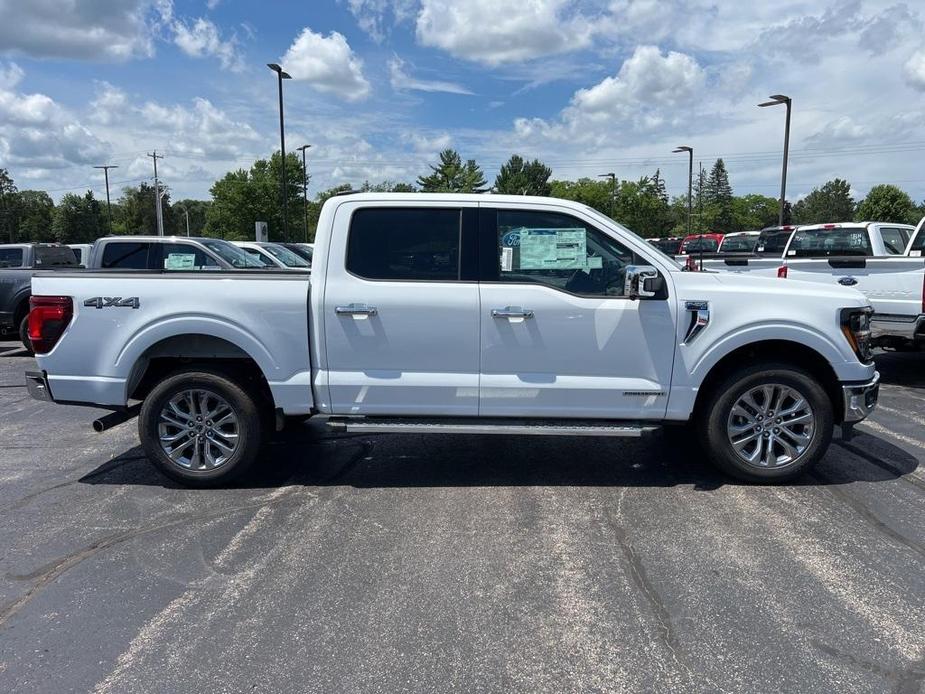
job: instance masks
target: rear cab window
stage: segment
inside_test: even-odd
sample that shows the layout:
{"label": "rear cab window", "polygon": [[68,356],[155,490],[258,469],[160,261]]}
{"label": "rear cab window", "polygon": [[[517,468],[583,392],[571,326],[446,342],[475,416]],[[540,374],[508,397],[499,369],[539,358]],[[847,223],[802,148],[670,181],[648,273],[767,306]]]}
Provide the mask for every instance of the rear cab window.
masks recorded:
{"label": "rear cab window", "polygon": [[0,248],[0,268],[18,268],[23,266],[24,252],[22,248]]}
{"label": "rear cab window", "polygon": [[842,227],[838,228],[797,229],[794,233],[787,252],[787,257],[822,257],[845,256],[872,256],[872,250],[867,227]]}
{"label": "rear cab window", "polygon": [[461,222],[462,214],[461,209],[433,208],[363,208],[355,211],[351,218],[347,243],[346,268],[351,274],[365,279],[385,281],[426,281],[437,282],[458,281],[460,277]]}
{"label": "rear cab window", "polygon": [[763,230],[760,234],[755,249],[755,253],[759,255],[779,257],[783,256],[784,251],[790,238],[793,233],[793,229],[775,229]]}

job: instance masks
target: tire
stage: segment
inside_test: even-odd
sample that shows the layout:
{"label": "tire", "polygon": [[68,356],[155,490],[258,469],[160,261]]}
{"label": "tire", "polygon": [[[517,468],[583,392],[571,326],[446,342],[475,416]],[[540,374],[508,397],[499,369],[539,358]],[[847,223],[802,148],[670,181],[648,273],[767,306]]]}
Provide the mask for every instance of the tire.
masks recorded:
{"label": "tire", "polygon": [[19,324],[19,337],[24,347],[29,353],[30,355],[35,353],[34,352],[31,341],[29,337],[28,322],[28,312],[22,319]]}
{"label": "tire", "polygon": [[[796,367],[777,363],[765,363],[739,369],[712,390],[704,404],[699,429],[703,447],[712,463],[728,474],[744,481],[769,483],[790,481],[808,472],[824,455],[832,439],[834,420],[833,405],[824,388],[813,375]],[[767,412],[773,413],[769,421]]]}
{"label": "tire", "polygon": [[[199,369],[172,374],[156,386],[143,401],[139,415],[139,434],[142,446],[147,456],[164,475],[184,485],[192,487],[211,487],[225,485],[247,472],[255,462],[261,447],[264,429],[258,398],[245,391],[232,377],[217,371]],[[162,443],[161,436],[173,439]]]}

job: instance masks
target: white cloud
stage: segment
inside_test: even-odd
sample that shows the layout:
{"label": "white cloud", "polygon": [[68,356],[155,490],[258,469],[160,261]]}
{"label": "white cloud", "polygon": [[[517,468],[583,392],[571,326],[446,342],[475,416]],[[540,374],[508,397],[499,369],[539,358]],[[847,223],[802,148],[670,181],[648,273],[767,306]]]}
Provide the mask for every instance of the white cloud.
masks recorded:
{"label": "white cloud", "polygon": [[92,2],[49,0],[0,0],[0,51],[27,55],[40,58],[61,58],[120,61],[136,57],[149,57],[154,52],[152,26],[157,20],[156,0],[97,0]]}
{"label": "white cloud", "polygon": [[280,61],[293,79],[307,81],[320,91],[332,93],[349,101],[356,101],[366,98],[370,92],[370,85],[363,75],[362,71],[363,63],[353,52],[343,35],[337,32],[332,32],[326,37],[305,27]]}
{"label": "white cloud", "polygon": [[918,50],[910,56],[903,66],[903,73],[907,83],[914,88],[925,92],[925,50]]}
{"label": "white cloud", "polygon": [[463,86],[452,82],[437,80],[424,80],[415,78],[407,73],[405,69],[405,62],[395,55],[389,62],[390,83],[393,88],[398,91],[412,90],[426,92],[440,92],[464,95],[471,95],[474,93]]}
{"label": "white cloud", "polygon": [[108,124],[125,109],[127,102],[127,97],[125,93],[106,81],[99,83],[96,96],[90,104],[91,109],[90,114],[92,120],[104,125]]}
{"label": "white cloud", "polygon": [[417,39],[422,45],[441,49],[454,56],[494,66],[583,49],[592,44],[593,24],[580,13],[569,11],[573,5],[569,0],[522,0],[516,3],[500,2],[496,0],[472,0],[462,3],[451,0],[422,0],[421,10],[417,17],[416,30]]}
{"label": "white cloud", "polygon": [[24,71],[15,62],[11,62],[5,67],[0,67],[0,89],[12,89],[20,83],[24,75]]}
{"label": "white cloud", "polygon": [[391,24],[397,24],[412,17],[417,5],[417,0],[347,0],[349,9],[356,19],[359,27],[378,43],[382,42],[389,31],[391,18]]}
{"label": "white cloud", "polygon": [[448,148],[452,146],[453,142],[452,136],[445,132],[428,135],[416,130],[403,133],[402,140],[411,145],[416,152],[428,154],[433,154]]}
{"label": "white cloud", "polygon": [[223,40],[217,26],[212,22],[204,18],[198,18],[190,25],[181,20],[176,20],[171,24],[174,32],[174,42],[183,52],[192,57],[200,57],[213,56],[219,59],[223,68],[239,71],[244,67],[237,45],[237,38],[233,36],[227,40]]}

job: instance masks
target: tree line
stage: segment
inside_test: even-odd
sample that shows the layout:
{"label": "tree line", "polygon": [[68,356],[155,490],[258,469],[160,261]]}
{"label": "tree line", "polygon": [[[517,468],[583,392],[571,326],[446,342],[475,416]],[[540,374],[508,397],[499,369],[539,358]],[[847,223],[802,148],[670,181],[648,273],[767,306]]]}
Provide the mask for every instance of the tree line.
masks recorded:
{"label": "tree line", "polygon": [[[552,179],[552,170],[540,161],[513,155],[500,169],[491,187],[475,159],[463,160],[458,151],[442,150],[436,163],[413,183],[390,181],[363,184],[359,190],[383,192],[476,192],[557,197],[584,203],[646,237],[683,236],[688,230],[688,195],[669,197],[659,170],[635,180],[607,178]],[[352,188],[347,184],[321,191],[305,204],[303,200],[303,168],[296,154],[286,155],[288,231],[284,227],[279,152],[254,162],[250,168],[229,171],[210,187],[211,200],[171,200],[169,189],[161,192],[165,234],[186,235],[188,222],[190,235],[242,240],[254,238],[256,220],[268,222],[271,239],[293,241],[313,240],[321,207],[329,197]],[[10,242],[25,241],[85,243],[107,234],[157,234],[153,186],[147,183],[124,188],[111,206],[111,221],[104,201],[97,200],[90,190],[82,195],[67,192],[56,205],[46,191],[18,190],[8,171],[0,168],[0,239]],[[799,224],[870,220],[916,224],[925,214],[925,202],[917,205],[905,191],[891,184],[875,185],[861,201],[854,201],[847,180],[836,178],[822,185],[794,204],[785,203],[785,223]],[[693,182],[691,228],[694,233],[754,230],[778,224],[779,200],[760,194],[735,195],[723,159],[717,159],[710,169]]]}

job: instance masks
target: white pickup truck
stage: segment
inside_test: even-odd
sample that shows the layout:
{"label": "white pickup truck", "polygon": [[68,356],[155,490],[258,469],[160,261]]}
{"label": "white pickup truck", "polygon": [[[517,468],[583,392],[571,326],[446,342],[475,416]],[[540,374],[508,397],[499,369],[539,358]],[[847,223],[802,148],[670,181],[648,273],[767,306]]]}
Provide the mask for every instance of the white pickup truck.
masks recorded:
{"label": "white pickup truck", "polygon": [[781,481],[801,474],[824,454],[837,423],[848,429],[869,414],[876,404],[879,378],[869,352],[869,302],[855,290],[723,273],[688,272],[638,236],[582,204],[556,199],[493,195],[363,193],[333,197],[320,211],[312,276],[258,272],[106,271],[42,273],[35,277],[29,327],[40,370],[26,374],[30,392],[39,399],[114,409],[96,428],[139,414],[139,437],[148,456],[166,475],[190,485],[220,484],[240,474],[258,459],[263,435],[289,418],[322,417],[336,430],[372,432],[642,436],[669,424],[692,422],[691,434],[703,443],[712,460],[726,472],[751,481]]}

